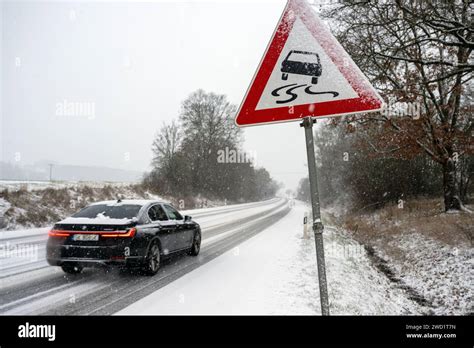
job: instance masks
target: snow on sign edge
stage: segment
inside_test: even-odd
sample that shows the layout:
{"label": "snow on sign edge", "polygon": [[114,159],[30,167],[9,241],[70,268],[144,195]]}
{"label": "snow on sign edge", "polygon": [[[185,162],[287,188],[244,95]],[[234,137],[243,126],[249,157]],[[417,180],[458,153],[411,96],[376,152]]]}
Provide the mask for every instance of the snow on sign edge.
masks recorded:
{"label": "snow on sign edge", "polygon": [[[238,127],[242,127],[285,122],[299,121],[302,117],[309,116],[322,118],[380,111],[383,107],[383,101],[381,97],[352,59],[305,0],[288,0],[286,6],[250,84],[240,105],[234,121]],[[279,58],[296,18],[301,19],[334,63],[359,96],[358,98],[299,105],[281,107],[269,109],[256,110],[259,101],[275,66]]]}

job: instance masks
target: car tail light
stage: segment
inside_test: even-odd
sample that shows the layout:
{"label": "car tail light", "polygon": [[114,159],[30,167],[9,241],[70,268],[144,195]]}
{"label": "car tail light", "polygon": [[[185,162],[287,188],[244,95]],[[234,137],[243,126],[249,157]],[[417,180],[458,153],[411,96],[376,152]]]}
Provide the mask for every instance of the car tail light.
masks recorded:
{"label": "car tail light", "polygon": [[98,234],[102,237],[123,238],[130,238],[135,236],[136,232],[136,228],[129,228],[125,233],[107,232],[97,232],[73,231],[73,232],[58,230],[50,230],[48,234],[49,236],[56,237],[66,237],[71,235],[72,234],[88,234],[92,233],[94,234]]}
{"label": "car tail light", "polygon": [[131,228],[125,233],[104,233],[100,234],[102,238],[103,237],[111,237],[115,238],[119,237],[128,238],[134,237],[136,233],[136,228]]}
{"label": "car tail light", "polygon": [[114,260],[121,260],[125,259],[125,256],[112,256],[111,259]]}
{"label": "car tail light", "polygon": [[71,234],[63,231],[54,230],[50,230],[48,233],[49,236],[54,237],[67,237]]}

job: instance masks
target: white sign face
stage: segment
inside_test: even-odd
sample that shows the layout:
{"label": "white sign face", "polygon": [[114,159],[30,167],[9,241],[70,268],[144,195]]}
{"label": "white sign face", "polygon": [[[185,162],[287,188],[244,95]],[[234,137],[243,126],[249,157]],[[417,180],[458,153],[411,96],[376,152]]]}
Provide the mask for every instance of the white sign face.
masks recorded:
{"label": "white sign face", "polygon": [[306,116],[318,117],[337,116],[349,114],[380,111],[384,102],[359,69],[305,0],[289,0],[275,32],[236,116],[236,122],[238,126],[294,121]]}
{"label": "white sign face", "polygon": [[[297,18],[272,73],[257,105],[257,110],[272,108],[288,105],[298,105],[309,104],[328,101],[357,98],[358,94],[354,91],[352,87],[339,70],[301,20]],[[292,73],[287,73],[287,79],[283,80],[282,64],[286,60],[294,64],[297,70],[298,65],[303,67],[299,72],[306,72],[311,73],[312,64],[318,65],[318,60],[321,67],[320,74],[311,75]],[[317,83],[312,83],[313,77],[317,77]],[[304,63],[309,68],[304,70]],[[306,53],[297,53],[302,51]]]}

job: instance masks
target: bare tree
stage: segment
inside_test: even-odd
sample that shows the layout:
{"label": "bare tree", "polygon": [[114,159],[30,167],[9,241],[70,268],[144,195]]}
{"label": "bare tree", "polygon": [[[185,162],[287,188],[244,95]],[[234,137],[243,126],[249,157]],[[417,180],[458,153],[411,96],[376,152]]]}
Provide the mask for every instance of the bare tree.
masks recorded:
{"label": "bare tree", "polygon": [[179,121],[182,126],[185,139],[183,143],[183,148],[189,161],[192,166],[194,187],[201,191],[196,193],[208,192],[214,188],[219,186],[218,181],[222,180],[223,173],[221,173],[230,166],[220,165],[217,161],[217,151],[225,149],[225,147],[235,148],[240,146],[241,138],[241,130],[234,125],[234,118],[236,109],[235,105],[228,102],[225,95],[220,95],[213,93],[207,93],[200,89],[193,93],[183,102]]}
{"label": "bare tree", "polygon": [[419,114],[401,113],[395,118],[387,112],[377,115],[369,115],[350,119],[359,130],[376,129],[375,135],[368,139],[374,151],[383,156],[399,156],[405,158],[412,158],[422,151],[442,166],[445,210],[462,210],[461,179],[463,175],[461,162],[474,153],[472,106],[472,95],[467,88],[472,79],[473,65],[472,59],[473,39],[472,18],[470,12],[471,3],[465,0],[441,1],[396,1],[356,1],[346,2],[326,12],[325,15],[338,23],[338,37],[353,58],[386,99],[391,97],[396,103],[403,102],[421,106]]}
{"label": "bare tree", "polygon": [[169,124],[163,124],[155,136],[152,146],[153,159],[152,160],[153,171],[148,179],[162,191],[160,192],[169,193],[172,191],[177,192],[183,191],[177,186],[182,186],[183,182],[182,178],[185,172],[182,164],[183,160],[181,153],[182,143],[182,132],[176,122],[173,121]]}
{"label": "bare tree", "polygon": [[156,135],[152,146],[153,156],[153,171],[144,178],[144,184],[151,189],[159,193],[190,198],[201,195],[207,198],[227,199],[231,201],[254,201],[274,196],[279,187],[277,183],[273,181],[268,172],[262,168],[255,168],[251,161],[224,161],[218,160],[220,151],[235,150],[241,151],[241,130],[234,125],[234,115],[236,107],[228,102],[225,96],[198,90],[190,95],[182,104],[182,108],[178,123],[164,124]]}
{"label": "bare tree", "polygon": [[165,124],[164,123],[156,135],[152,145],[153,158],[152,165],[156,168],[164,170],[172,163],[174,158],[180,149],[181,143],[182,138],[180,130],[176,122],[172,121],[169,125]]}

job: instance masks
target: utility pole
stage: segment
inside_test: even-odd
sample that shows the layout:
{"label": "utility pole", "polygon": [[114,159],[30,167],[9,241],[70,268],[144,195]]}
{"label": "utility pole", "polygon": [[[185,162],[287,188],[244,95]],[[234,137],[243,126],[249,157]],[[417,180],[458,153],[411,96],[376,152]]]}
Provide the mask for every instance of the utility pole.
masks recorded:
{"label": "utility pole", "polygon": [[50,168],[49,173],[49,180],[51,183],[52,179],[52,172],[54,164],[50,163],[51,164],[47,164],[49,165],[49,170]]}
{"label": "utility pole", "polygon": [[329,306],[327,284],[325,262],[323,240],[323,235],[324,227],[321,221],[319,195],[317,175],[317,170],[315,158],[313,128],[313,124],[317,121],[311,117],[304,117],[303,122],[299,125],[305,128],[305,133],[307,153],[307,158],[309,174],[310,189],[313,221],[313,226],[312,226],[315,239],[316,253],[320,294],[321,310],[323,316],[329,315]]}

